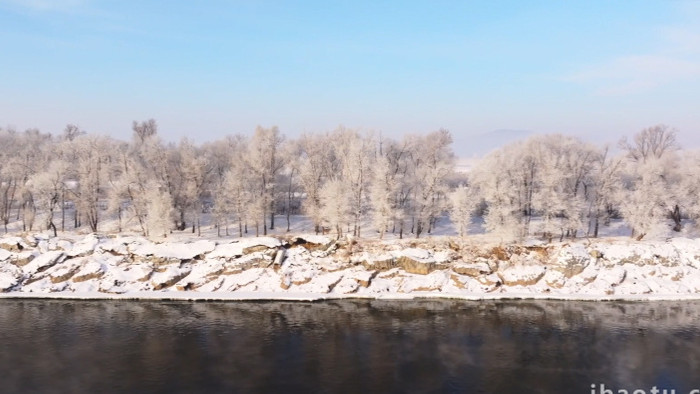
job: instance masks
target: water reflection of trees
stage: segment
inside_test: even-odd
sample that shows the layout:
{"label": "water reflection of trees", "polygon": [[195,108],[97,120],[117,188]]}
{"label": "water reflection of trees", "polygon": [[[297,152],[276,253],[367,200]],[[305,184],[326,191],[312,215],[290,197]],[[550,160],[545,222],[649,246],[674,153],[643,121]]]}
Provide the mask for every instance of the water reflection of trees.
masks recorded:
{"label": "water reflection of trees", "polygon": [[700,366],[700,343],[696,341],[700,325],[700,302],[618,303],[545,301],[479,302],[451,301],[340,301],[317,303],[263,302],[237,303],[127,302],[7,300],[0,302],[0,344],[0,367],[7,392],[32,391],[123,391],[297,391],[358,392],[436,391],[535,392],[573,391],[588,392],[591,382],[620,387],[666,387],[685,390]]}

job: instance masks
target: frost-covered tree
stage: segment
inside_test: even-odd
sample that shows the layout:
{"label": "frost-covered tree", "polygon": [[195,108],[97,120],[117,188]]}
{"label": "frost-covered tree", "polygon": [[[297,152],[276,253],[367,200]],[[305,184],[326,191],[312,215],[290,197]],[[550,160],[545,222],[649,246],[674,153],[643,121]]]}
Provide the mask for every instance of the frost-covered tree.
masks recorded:
{"label": "frost-covered tree", "polygon": [[589,191],[589,216],[590,220],[589,229],[589,233],[594,237],[598,237],[601,221],[605,224],[609,224],[615,202],[621,188],[621,172],[623,164],[622,158],[613,156],[610,153],[609,148],[605,148],[595,159],[591,172],[591,176],[593,184]]}
{"label": "frost-covered tree", "polygon": [[73,141],[78,137],[82,135],[86,134],[85,131],[81,130],[77,125],[73,124],[68,124],[64,129],[62,137],[65,140],[69,141]]}
{"label": "frost-covered tree", "polygon": [[[541,179],[540,140],[535,137],[524,141],[519,141],[505,146],[491,153],[477,165],[472,175],[472,183],[476,186],[486,205],[484,218],[486,229],[507,239],[513,238],[517,239],[530,235],[530,221],[537,214],[536,209],[537,203],[536,194]],[[541,197],[539,201],[544,201],[545,197]]]}
{"label": "frost-covered tree", "polygon": [[696,228],[697,228],[700,217],[700,190],[700,151],[696,150],[685,151],[680,162],[679,170],[680,180],[677,194],[680,207],[690,219],[694,219]]}
{"label": "frost-covered tree", "polygon": [[324,184],[320,192],[320,198],[322,207],[321,212],[325,222],[329,228],[335,229],[338,239],[343,235],[343,225],[348,222],[353,213],[349,190],[347,190],[347,183],[339,179],[332,179]]}
{"label": "frost-covered tree", "polygon": [[305,195],[302,205],[303,211],[308,215],[312,222],[316,233],[320,232],[323,220],[321,197],[321,189],[331,174],[337,173],[339,165],[337,160],[334,154],[331,135],[326,134],[302,134],[297,141],[300,152],[298,159],[295,163],[298,167],[298,176],[300,185]]}
{"label": "frost-covered tree", "polygon": [[143,232],[150,232],[148,228],[148,202],[145,198],[144,190],[149,187],[157,187],[162,189],[162,193],[166,193],[173,203],[173,208],[179,214],[168,216],[173,220],[174,228],[181,231],[186,228],[185,215],[189,207],[187,204],[188,200],[180,195],[185,193],[185,185],[188,181],[181,176],[182,168],[181,154],[176,145],[163,143],[158,133],[158,128],[155,120],[151,119],[143,122],[133,122],[133,138],[128,154],[124,159],[130,161],[122,167],[131,169],[127,171],[129,188],[127,198],[131,211],[132,217],[137,219]]}
{"label": "frost-covered tree", "polygon": [[109,149],[110,143],[106,137],[102,137],[90,135],[79,137],[74,141],[77,145],[77,162],[73,172],[77,182],[77,187],[72,190],[78,211],[83,215],[87,221],[91,231],[96,232],[99,224],[102,208],[100,200],[103,195],[102,192],[106,184],[105,175],[112,163],[109,153]]}
{"label": "frost-covered tree", "polygon": [[202,200],[206,191],[208,178],[211,172],[211,168],[206,157],[201,154],[191,141],[183,139],[178,147],[177,158],[174,168],[179,185],[174,198],[175,206],[180,216],[181,229],[184,229],[186,212],[189,212],[192,225],[192,233],[199,227],[200,217],[202,209]]}
{"label": "frost-covered tree", "polygon": [[233,211],[232,206],[226,185],[226,177],[232,166],[232,161],[234,157],[240,157],[241,136],[228,136],[223,139],[205,144],[202,148],[210,167],[211,173],[206,189],[211,195],[212,211],[214,215],[215,223],[217,230],[217,235],[221,237],[221,230],[224,229],[225,235],[229,236],[229,224],[232,219]]}
{"label": "frost-covered tree", "polygon": [[650,159],[645,162],[632,164],[628,162],[625,185],[618,194],[618,205],[623,216],[633,230],[632,234],[639,240],[648,235],[662,234],[666,226],[665,222],[675,203],[671,191],[666,188],[664,177],[665,166],[660,159]]}
{"label": "frost-covered tree", "polygon": [[74,135],[70,138],[66,138],[65,133],[62,139],[56,146],[54,151],[56,159],[68,163],[68,166],[61,196],[61,218],[60,225],[61,231],[65,231],[67,228],[66,224],[68,219],[68,213],[71,207],[73,208],[73,218],[74,228],[78,228],[78,212],[76,208],[74,191],[77,186],[77,178],[75,165],[78,161],[79,143],[75,140],[83,137],[86,133],[81,130],[68,133]]}
{"label": "frost-covered tree", "polygon": [[149,214],[147,190],[155,185],[157,187],[163,187],[149,170],[136,149],[126,146],[116,150],[115,164],[116,172],[110,179],[109,204],[109,211],[117,216],[120,230],[125,222],[127,224],[137,222],[143,236],[148,236],[149,232],[148,225],[148,218]]}
{"label": "frost-covered tree", "polygon": [[12,208],[18,196],[21,185],[21,178],[17,176],[19,164],[15,152],[20,147],[21,143],[20,137],[16,131],[12,129],[0,130],[0,146],[7,147],[0,150],[0,219],[2,222],[6,234],[8,231],[8,225],[12,217]]}
{"label": "frost-covered tree", "polygon": [[460,186],[449,194],[450,202],[450,217],[460,237],[467,235],[469,226],[471,224],[474,213],[478,205],[478,201],[468,187],[464,186]]}
{"label": "frost-covered tree", "polygon": [[248,141],[242,137],[238,136],[230,140],[231,156],[229,168],[225,171],[220,185],[214,185],[214,210],[219,222],[225,225],[230,220],[238,222],[239,237],[248,232],[248,223],[255,227],[256,237],[259,233],[260,224],[265,220],[264,208],[268,206],[267,202],[260,198],[260,180],[257,174],[252,171],[247,160],[243,158],[249,152]]}
{"label": "frost-covered tree", "polygon": [[381,240],[392,223],[394,211],[397,186],[393,177],[388,158],[384,156],[380,156],[375,160],[373,175],[370,186],[370,201],[372,208],[373,223],[379,232]]}
{"label": "frost-covered tree", "polygon": [[28,184],[31,177],[42,169],[46,164],[50,153],[47,147],[53,144],[53,140],[51,134],[43,134],[37,129],[30,129],[25,131],[22,137],[23,142],[20,149],[16,150],[13,154],[18,165],[16,168],[16,175],[19,180],[20,188],[20,201],[22,224],[25,231],[32,231],[34,222],[37,213],[37,209],[33,190]]}
{"label": "frost-covered tree", "polygon": [[679,172],[677,152],[679,148],[676,141],[676,130],[664,125],[657,125],[643,130],[635,135],[632,144],[623,138],[619,146],[626,151],[627,157],[624,169],[624,187],[619,196],[621,212],[633,229],[633,234],[640,239],[650,232],[656,232],[660,230],[666,218],[671,217],[674,222],[673,231],[681,231],[681,217],[679,197]]}
{"label": "frost-covered tree", "polygon": [[362,221],[367,210],[368,203],[367,196],[367,190],[370,178],[370,168],[372,164],[372,137],[368,135],[362,136],[357,131],[340,127],[332,135],[332,139],[336,157],[341,165],[338,173],[333,173],[334,177],[344,183],[344,188],[349,194],[348,199],[352,216],[352,234],[359,237],[361,233]]}
{"label": "frost-covered tree", "polygon": [[158,127],[157,122],[153,119],[149,119],[141,122],[133,121],[132,128],[134,133],[135,141],[140,144],[144,144],[148,140],[156,135]]}
{"label": "frost-covered tree", "polygon": [[61,200],[63,194],[65,190],[65,185],[64,181],[68,170],[68,163],[61,160],[54,160],[43,171],[33,175],[28,183],[28,187],[33,191],[34,201],[38,209],[44,212],[46,228],[53,231],[55,237],[57,234],[57,228],[54,222],[54,213]]}
{"label": "frost-covered tree", "polygon": [[[550,240],[556,235],[560,240],[566,236],[573,237],[587,229],[586,219],[591,210],[589,200],[595,182],[593,175],[594,166],[600,155],[599,148],[572,137],[556,135],[540,135],[508,145],[490,154],[477,168],[472,175],[474,185],[487,204],[485,220],[488,229],[503,235],[517,238],[529,235],[532,230]],[[537,219],[533,227],[532,223],[533,217]]]}
{"label": "frost-covered tree", "polygon": [[394,233],[398,225],[399,236],[402,237],[408,197],[411,195],[410,190],[411,185],[408,181],[412,174],[408,172],[411,167],[410,157],[412,152],[411,139],[405,139],[400,143],[390,139],[385,139],[380,137],[376,160],[372,166],[373,170],[369,190],[373,221],[382,239],[385,232],[391,229]]}
{"label": "frost-covered tree", "polygon": [[451,149],[452,139],[449,130],[441,129],[417,138],[412,155],[413,173],[411,178],[413,195],[413,204],[412,217],[414,225],[414,232],[417,238],[424,232],[430,233],[437,219],[447,209],[446,198],[448,190],[448,179],[454,170],[455,160],[454,155]]}
{"label": "frost-covered tree", "polygon": [[277,127],[265,128],[258,126],[248,146],[248,151],[244,158],[247,165],[248,169],[254,173],[257,179],[256,192],[258,196],[261,209],[261,217],[259,221],[263,228],[263,234],[266,235],[268,228],[266,219],[269,212],[270,215],[270,229],[274,229],[275,200],[277,184],[277,178],[284,164],[280,152],[284,138]]}
{"label": "frost-covered tree", "polygon": [[632,142],[629,142],[626,137],[622,138],[619,144],[622,149],[625,150],[630,160],[634,162],[644,162],[652,158],[659,159],[670,153],[677,151],[679,148],[676,137],[677,130],[662,124],[646,128],[634,135]]}
{"label": "frost-covered tree", "polygon": [[281,191],[285,216],[287,225],[286,231],[289,232],[291,229],[291,213],[298,211],[298,196],[300,188],[299,180],[300,166],[300,159],[302,150],[298,142],[295,140],[289,142],[284,148],[282,154],[287,165],[284,167],[280,176]]}
{"label": "frost-covered tree", "polygon": [[485,227],[488,232],[501,236],[507,239],[520,238],[526,235],[526,227],[524,218],[529,207],[524,201],[524,197],[529,193],[529,170],[525,169],[525,178],[522,171],[520,152],[523,142],[518,142],[506,146],[487,155],[473,170],[470,175],[470,180],[478,195],[486,204],[484,219]]}
{"label": "frost-covered tree", "polygon": [[172,223],[173,207],[173,201],[167,189],[156,183],[149,186],[145,193],[147,204],[148,215],[147,220],[148,235],[153,238],[166,237],[170,231]]}
{"label": "frost-covered tree", "polygon": [[[228,222],[233,221],[237,222],[240,238],[246,232],[248,222],[259,223],[261,214],[261,204],[258,198],[256,177],[249,168],[243,157],[247,152],[248,141],[240,135],[225,139],[229,150],[229,162],[222,174],[222,179],[218,174],[219,170],[215,170],[216,174],[213,178],[218,179],[212,187],[214,191],[214,212],[219,226],[224,225],[228,235]],[[256,233],[259,227],[256,226]]]}
{"label": "frost-covered tree", "polygon": [[594,163],[600,153],[598,148],[572,137],[560,135],[544,135],[531,138],[524,146],[531,151],[537,170],[534,174],[534,185],[532,197],[532,206],[535,212],[540,218],[539,231],[546,238],[552,239],[554,234],[558,234],[561,241],[565,236],[575,237],[578,232],[586,229],[585,220],[589,210],[589,205],[587,201],[589,188],[594,184],[591,176]]}
{"label": "frost-covered tree", "polygon": [[0,177],[0,218],[7,233],[8,225],[12,220],[21,221],[24,229],[31,229],[36,212],[36,207],[32,188],[28,183],[31,177],[42,169],[46,162],[51,147],[54,142],[50,134],[44,134],[36,129],[29,129],[22,133],[18,133],[12,129],[0,130]]}

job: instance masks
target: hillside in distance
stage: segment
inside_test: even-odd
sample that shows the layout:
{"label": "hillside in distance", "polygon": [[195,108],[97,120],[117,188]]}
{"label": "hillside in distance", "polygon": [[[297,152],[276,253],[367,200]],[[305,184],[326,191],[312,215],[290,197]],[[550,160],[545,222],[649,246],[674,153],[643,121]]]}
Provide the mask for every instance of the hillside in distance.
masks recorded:
{"label": "hillside in distance", "polygon": [[467,158],[482,157],[491,152],[503,146],[519,140],[524,140],[528,137],[536,133],[528,130],[504,129],[500,129],[475,135],[462,135],[458,133],[453,133],[453,148],[456,155],[461,158]]}

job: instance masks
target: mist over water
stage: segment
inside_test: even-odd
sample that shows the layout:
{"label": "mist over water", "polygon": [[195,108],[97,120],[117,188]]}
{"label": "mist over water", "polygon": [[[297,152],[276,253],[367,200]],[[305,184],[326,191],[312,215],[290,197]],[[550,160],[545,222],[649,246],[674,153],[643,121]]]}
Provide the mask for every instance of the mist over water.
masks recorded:
{"label": "mist over water", "polygon": [[349,392],[573,392],[590,393],[591,384],[603,383],[609,388],[667,388],[686,393],[700,385],[700,341],[700,301],[632,303],[547,301],[379,301],[351,300],[311,303],[269,302],[229,302],[203,303],[177,302],[0,300],[0,391],[5,392]]}

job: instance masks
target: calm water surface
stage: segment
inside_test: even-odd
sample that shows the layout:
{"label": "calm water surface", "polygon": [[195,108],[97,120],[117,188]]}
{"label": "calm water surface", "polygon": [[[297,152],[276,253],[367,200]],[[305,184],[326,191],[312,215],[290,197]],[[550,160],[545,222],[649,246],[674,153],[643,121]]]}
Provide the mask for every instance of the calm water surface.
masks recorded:
{"label": "calm water surface", "polygon": [[605,384],[608,388],[649,389],[655,386],[687,393],[700,386],[700,302],[612,303],[549,301],[470,302],[462,301],[337,301],[314,303],[266,302],[191,303],[185,302],[0,300],[0,392],[82,393],[139,392],[193,393],[200,392],[340,393],[458,392],[481,393],[591,393],[591,384]]}

